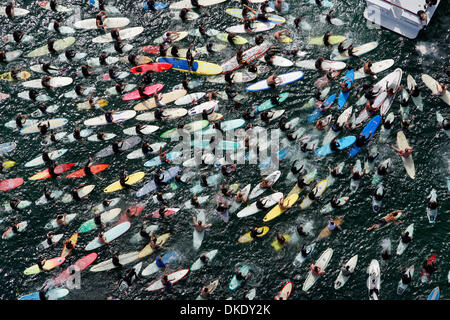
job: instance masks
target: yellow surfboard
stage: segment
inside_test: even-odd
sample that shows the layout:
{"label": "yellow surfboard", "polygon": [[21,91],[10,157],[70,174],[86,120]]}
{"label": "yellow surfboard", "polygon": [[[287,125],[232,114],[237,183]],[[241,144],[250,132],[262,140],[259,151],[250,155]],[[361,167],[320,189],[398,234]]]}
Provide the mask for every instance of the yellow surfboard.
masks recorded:
{"label": "yellow surfboard", "polygon": [[[254,238],[251,237],[250,232],[245,233],[245,234],[238,238],[238,243],[246,243],[254,241]],[[261,232],[262,230],[262,233],[257,235],[258,238],[265,236],[269,231],[270,229],[268,226],[258,227],[258,232]]]}
{"label": "yellow surfboard", "polygon": [[[280,206],[278,205],[277,205],[269,211],[263,219],[264,222],[266,222],[274,219],[279,216],[287,210],[282,210]],[[285,198],[284,202],[283,200],[283,205],[287,206],[288,205],[292,206],[297,201],[299,197],[298,193],[295,193]]]}
{"label": "yellow surfboard", "polygon": [[[69,240],[72,244],[74,248],[75,248],[78,238],[79,235],[78,232],[71,236]],[[65,244],[61,254],[61,257],[66,257],[74,250],[72,249],[68,249]]]}
{"label": "yellow surfboard", "polygon": [[[16,81],[18,80],[14,80],[11,76],[11,72],[7,72],[7,73],[0,74],[0,80],[12,81]],[[31,77],[31,75],[29,72],[25,71],[21,71],[20,73],[19,71],[18,78],[21,80],[25,80]]]}
{"label": "yellow surfboard", "polygon": [[[317,189],[316,198],[320,197],[328,187],[328,179],[327,181],[326,179],[321,181],[313,188],[316,189]],[[311,205],[315,200],[314,201],[309,198],[308,195],[303,199],[303,200],[299,207],[302,209],[306,209],[311,206]]]}
{"label": "yellow surfboard", "polygon": [[[140,171],[127,176],[128,181],[127,179],[126,184],[132,185],[138,182],[144,178],[146,172]],[[109,193],[124,189],[124,188],[120,183],[120,179],[106,187],[104,190],[105,193]]]}
{"label": "yellow surfboard", "polygon": [[[310,183],[314,180],[315,176],[316,176],[317,170],[315,170],[309,173],[305,176],[306,178],[305,183],[309,184]],[[293,194],[299,194],[303,189],[298,187],[297,182],[288,194],[287,197],[288,197]]]}
{"label": "yellow surfboard", "polygon": [[2,164],[2,165],[4,169],[8,169],[14,166],[16,162],[15,161],[7,160],[8,161],[4,161]]}
{"label": "yellow surfboard", "polygon": [[[138,258],[142,258],[153,253],[154,251],[150,244],[147,244],[139,253]],[[156,238],[158,239],[156,241],[156,242],[159,247],[163,246],[168,240],[170,236],[170,233],[166,233]]]}
{"label": "yellow surfboard", "polygon": [[293,39],[288,36],[284,35],[283,34],[280,38],[280,42],[283,43],[289,43],[293,42]]}
{"label": "yellow surfboard", "polygon": [[[172,102],[186,95],[187,91],[183,89],[179,89],[181,90],[175,90],[171,92],[163,94],[161,100],[162,103],[167,104]],[[133,109],[137,111],[143,111],[155,108],[157,106],[155,102],[155,99],[153,97],[135,105]]]}
{"label": "yellow surfboard", "polygon": [[280,244],[276,238],[271,244],[273,248],[277,251],[278,251],[283,248],[284,248],[285,245],[290,242],[290,235],[288,234],[283,234],[284,237],[286,241],[284,245]]}

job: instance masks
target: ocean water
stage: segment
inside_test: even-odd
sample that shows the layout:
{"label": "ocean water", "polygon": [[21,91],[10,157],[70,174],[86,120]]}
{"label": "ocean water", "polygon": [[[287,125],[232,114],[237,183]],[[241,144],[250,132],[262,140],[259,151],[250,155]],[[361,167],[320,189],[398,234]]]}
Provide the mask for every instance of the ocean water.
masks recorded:
{"label": "ocean water", "polygon": [[[428,30],[416,40],[409,40],[383,29],[369,28],[363,16],[365,0],[336,1],[336,15],[347,23],[339,28],[319,23],[319,16],[325,12],[305,2],[290,0],[291,10],[286,16],[288,23],[265,33],[268,37],[285,27],[293,30],[293,43],[282,47],[300,49],[309,52],[304,59],[328,58],[332,49],[308,45],[308,37],[324,34],[328,30],[354,40],[357,45],[378,40],[378,48],[362,58],[377,61],[390,58],[396,60],[393,69],[399,67],[404,71],[402,83],[406,87],[406,75],[411,74],[423,89],[425,111],[421,112],[411,105],[414,126],[404,132],[415,151],[416,179],[412,180],[407,176],[400,158],[391,147],[395,143],[395,133],[401,129],[398,97],[390,109],[396,114],[395,125],[386,143],[377,143],[378,133],[370,143],[378,146],[381,159],[391,158],[393,171],[382,181],[388,191],[380,214],[373,214],[371,207],[371,196],[375,187],[371,182],[373,172],[364,177],[356,194],[350,195],[350,203],[332,214],[336,217],[344,214],[343,231],[318,242],[311,259],[297,269],[292,263],[300,248],[291,244],[276,253],[270,245],[277,232],[292,233],[297,224],[309,222],[313,224],[312,235],[303,240],[311,242],[326,224],[327,216],[319,212],[334,194],[349,195],[350,178],[340,179],[325,192],[321,201],[304,210],[299,210],[298,205],[306,194],[302,193],[296,207],[274,220],[263,224],[264,211],[241,220],[232,214],[227,225],[214,212],[213,203],[204,207],[210,214],[207,221],[214,225],[207,233],[199,251],[192,249],[192,209],[185,209],[163,221],[150,219],[149,223],[159,224],[158,235],[169,231],[172,236],[160,252],[176,251],[181,258],[169,268],[173,271],[190,267],[201,253],[216,249],[220,250],[211,266],[191,273],[169,292],[146,293],[145,287],[162,274],[155,274],[134,284],[128,297],[121,294],[115,284],[126,270],[92,273],[87,270],[81,274],[81,288],[72,290],[65,299],[105,299],[110,296],[125,299],[195,299],[203,285],[219,279],[219,285],[211,299],[242,298],[247,289],[256,288],[256,299],[272,299],[287,281],[293,281],[294,287],[291,299],[367,299],[366,270],[372,258],[381,261],[381,241],[391,238],[393,255],[387,264],[381,264],[381,299],[425,299],[434,287],[440,286],[443,300],[447,297],[447,281],[449,250],[449,203],[446,183],[450,150],[448,137],[437,127],[435,112],[439,111],[448,116],[448,106],[438,98],[431,96],[419,78],[424,72],[441,82],[449,83],[443,70],[448,64],[449,34],[449,5],[443,0]],[[153,194],[138,200],[133,191],[121,191],[106,195],[102,189],[118,179],[124,168],[130,173],[142,170],[148,174],[137,186],[150,179],[153,169],[143,168],[143,159],[127,160],[125,155],[103,158],[97,163],[109,163],[110,167],[96,177],[88,179],[58,179],[54,181],[28,181],[29,177],[44,168],[24,168],[24,163],[40,154],[44,149],[37,135],[22,136],[0,125],[1,142],[16,141],[18,148],[2,156],[4,160],[16,160],[16,166],[1,175],[2,179],[20,177],[25,179],[24,186],[1,195],[2,202],[17,199],[35,201],[42,195],[45,182],[52,189],[68,191],[82,183],[97,185],[88,200],[66,205],[60,202],[44,207],[33,205],[19,213],[0,212],[1,230],[5,230],[13,219],[30,222],[27,231],[7,241],[2,240],[0,247],[0,299],[16,299],[20,296],[38,290],[45,281],[54,277],[70,264],[87,254],[83,247],[96,236],[96,231],[81,234],[76,249],[62,266],[49,272],[26,277],[22,272],[39,259],[52,258],[60,254],[63,244],[44,251],[37,251],[36,246],[45,239],[44,225],[58,213],[63,212],[79,214],[71,224],[54,233],[64,232],[64,239],[69,238],[83,222],[91,218],[90,208],[106,198],[122,197],[121,208],[125,209],[141,201],[148,201],[144,212],[132,222],[131,230],[110,245],[96,250],[99,255],[97,263],[110,258],[113,252],[123,253],[140,250],[142,246],[129,244],[129,238],[139,230],[146,214],[159,208],[150,200]],[[129,41],[136,53],[141,54],[140,46],[149,44],[166,30],[190,30],[203,21],[207,27],[222,30],[239,22],[223,12],[226,8],[239,6],[238,1],[229,1],[206,9],[199,19],[185,24],[172,18],[168,9],[154,13],[143,10],[136,2],[109,2],[132,21],[128,27],[143,25],[145,32]],[[21,58],[0,67],[5,73],[15,66],[26,70],[39,59],[24,57],[28,52],[46,43],[48,37],[63,38],[48,31],[47,26],[53,18],[65,18],[70,22],[95,16],[97,10],[86,1],[64,1],[64,5],[76,8],[75,15],[50,12],[39,7],[36,1],[18,1],[17,6],[31,10],[30,15],[9,20],[2,16],[1,36],[21,28],[36,39],[29,45],[1,44],[2,49],[25,51]],[[69,117],[70,123],[59,131],[71,131],[77,126],[83,126],[83,120],[102,114],[99,110],[84,111],[76,109],[76,103],[84,101],[63,98],[63,94],[73,89],[75,84],[96,88],[96,97],[109,100],[108,109],[130,110],[137,102],[124,102],[117,96],[107,97],[104,93],[114,82],[80,78],[76,74],[83,62],[69,64],[58,62],[57,57],[48,55],[41,58],[67,70],[64,75],[75,77],[73,85],[47,93],[60,107],[57,117]],[[301,124],[310,132],[313,128],[305,119],[313,111],[302,109],[302,105],[310,99],[315,91],[314,81],[320,74],[314,70],[305,70],[305,77],[297,83],[281,88],[280,92],[290,92],[290,97],[282,105],[289,117],[301,117]],[[0,101],[0,121],[4,123],[14,118],[18,111],[28,115],[35,110],[38,104],[20,99],[16,95],[25,89],[18,83],[0,81],[0,92],[10,94],[11,98]],[[82,142],[53,146],[49,149],[70,148],[56,163],[77,162],[77,169],[108,143]],[[329,167],[345,160],[345,172],[350,176],[349,165],[366,156],[368,147],[351,160],[346,152],[320,160],[310,154],[305,156],[309,167],[318,169],[317,182],[327,177]],[[306,293],[300,290],[308,273],[309,263],[315,261],[330,246],[334,253],[324,276]],[[88,53],[89,58],[98,56],[105,45],[90,42],[99,32],[76,30],[75,50]],[[261,178],[257,165],[241,165],[227,182],[256,185]],[[343,288],[337,291],[333,287],[341,265],[355,254],[359,255],[356,272]],[[254,272],[245,285],[236,291],[229,291],[228,285],[238,264],[250,264]],[[391,225],[381,230],[366,232],[366,228],[388,213],[403,208],[402,225]],[[299,146],[293,146],[293,154],[279,165],[283,175],[273,188],[286,194],[296,182],[285,179]],[[426,215],[426,198],[433,187],[437,190],[440,203],[436,225],[429,224]],[[251,243],[239,244],[236,239],[251,227],[267,225],[272,229],[265,237]],[[164,83],[163,92],[170,92],[172,87],[181,82],[184,74],[175,70],[154,75],[154,82]],[[434,253],[438,256],[438,269],[427,284],[420,283],[421,263]],[[414,264],[417,270],[412,282],[402,297],[395,294],[401,274],[400,269]],[[411,223],[415,223],[414,240],[401,257],[395,256],[400,234]],[[218,54],[199,59],[219,64],[233,55],[235,49],[229,46]],[[228,119],[239,118],[243,110],[234,110],[229,102],[221,101],[220,112]],[[176,191],[176,196],[169,206],[178,207],[191,196],[186,186]],[[100,128],[124,138],[122,130],[135,124],[137,120],[133,119],[119,125]],[[270,97],[270,92],[248,93],[249,99],[245,106],[259,104]],[[313,26],[312,31],[295,31],[292,21],[298,15]],[[156,143],[160,133],[190,119],[185,117],[163,125],[150,139]],[[223,90],[225,86],[206,82],[197,91]],[[294,66],[290,68],[275,68],[277,74],[300,69]],[[140,78],[131,74],[125,82],[138,84]],[[331,83],[330,94],[339,92],[339,82]],[[144,267],[155,259],[155,254],[143,258]],[[194,38],[190,36],[178,46],[186,48]],[[116,69],[127,72],[128,65],[117,62]],[[235,89],[245,94],[245,84],[236,84]],[[213,175],[218,169],[207,167],[201,170]],[[358,97],[351,95],[347,105],[354,105]],[[354,67],[362,65],[362,60],[351,60]],[[205,39],[196,39],[196,45],[205,45]],[[40,78],[42,74],[32,73],[31,79]],[[218,191],[212,190],[208,192],[213,199]],[[259,80],[266,78],[268,74],[259,76]],[[167,151],[176,144],[170,142]],[[204,79],[194,75],[190,79]],[[245,35],[252,45],[254,40]],[[277,122],[268,127],[277,128]],[[259,119],[254,124],[263,125]]]}

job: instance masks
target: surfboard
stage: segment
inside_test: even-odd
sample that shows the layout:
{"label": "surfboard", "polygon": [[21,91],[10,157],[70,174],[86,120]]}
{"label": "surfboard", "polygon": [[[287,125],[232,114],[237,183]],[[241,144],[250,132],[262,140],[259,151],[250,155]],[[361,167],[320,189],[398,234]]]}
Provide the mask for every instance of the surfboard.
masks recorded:
{"label": "surfboard", "polygon": [[[277,88],[281,86],[287,85],[295,82],[298,81],[304,77],[304,73],[301,71],[294,71],[277,76],[278,80],[276,86]],[[258,91],[267,90],[271,88],[267,83],[267,79],[255,83],[250,86],[249,85],[246,89],[247,92],[253,92]]]}
{"label": "surfboard", "polygon": [[[116,239],[125,233],[129,229],[131,225],[130,222],[124,222],[110,229],[104,233],[104,237],[106,241],[110,242]],[[85,248],[86,251],[88,251],[96,249],[104,245],[104,243],[100,242],[100,241],[97,236],[95,239],[88,243],[88,244]]]}
{"label": "surfboard", "polygon": [[179,71],[193,73],[193,74],[210,75],[214,75],[219,74],[223,71],[221,66],[213,63],[197,60],[195,60],[192,66],[192,69],[189,68],[187,59],[183,58],[167,57],[160,57],[155,61],[159,62],[163,62],[172,64],[172,69]]}
{"label": "surfboard", "polygon": [[[53,46],[56,51],[60,51],[66,48],[71,46],[75,43],[76,39],[73,37],[66,37],[68,38],[60,39],[55,41]],[[27,57],[36,57],[48,54],[50,54],[50,51],[48,50],[48,46],[47,44],[34,50],[27,54]]]}
{"label": "surfboard", "polygon": [[[126,177],[126,184],[128,185],[132,185],[138,182],[144,178],[145,176],[145,172],[141,171],[134,173]],[[104,193],[109,193],[117,191],[124,189],[124,188],[120,183],[120,178],[119,180],[111,184],[104,189]]]}
{"label": "surfboard", "polygon": [[[119,36],[121,40],[133,39],[144,31],[144,27],[133,27],[131,28],[123,29],[119,31]],[[104,43],[113,42],[114,40],[109,32],[108,34],[101,35],[94,38],[92,40],[93,43]]]}

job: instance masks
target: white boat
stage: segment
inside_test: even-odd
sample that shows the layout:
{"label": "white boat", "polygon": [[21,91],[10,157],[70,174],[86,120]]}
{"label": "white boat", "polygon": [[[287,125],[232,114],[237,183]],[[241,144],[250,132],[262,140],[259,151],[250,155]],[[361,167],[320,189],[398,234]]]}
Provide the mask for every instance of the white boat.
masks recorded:
{"label": "white boat", "polygon": [[[425,0],[366,0],[366,4],[367,6],[364,12],[364,16],[367,20],[397,33],[410,39],[415,39],[418,35],[419,31],[423,28],[423,25],[428,25],[441,1],[442,0],[438,0],[436,5],[424,9]],[[427,21],[422,24],[417,11],[424,10],[427,16]]]}

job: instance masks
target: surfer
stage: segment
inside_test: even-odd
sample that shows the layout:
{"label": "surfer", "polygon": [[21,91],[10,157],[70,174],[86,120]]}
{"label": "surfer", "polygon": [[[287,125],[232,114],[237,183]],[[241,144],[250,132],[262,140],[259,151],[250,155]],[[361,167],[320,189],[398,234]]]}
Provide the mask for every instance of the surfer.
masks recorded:
{"label": "surfer", "polygon": [[121,152],[121,150],[120,150],[123,146],[124,142],[123,139],[120,143],[118,140],[115,140],[112,145],[112,149],[113,153],[118,154],[122,153]]}
{"label": "surfer", "polygon": [[402,210],[397,210],[390,213],[386,216],[379,220],[377,224],[375,224],[365,230],[369,231],[380,228],[381,227],[386,225],[391,222],[392,222],[395,224],[402,224],[402,222],[400,221],[396,221],[398,213],[402,212]]}
{"label": "surfer", "polygon": [[74,58],[75,58],[75,57],[78,52],[78,51],[70,49],[67,49],[64,54],[65,58],[70,61]]}
{"label": "surfer", "polygon": [[56,223],[58,226],[62,226],[67,225],[66,219],[67,213],[62,213],[64,214],[57,214],[56,219]]}
{"label": "surfer", "polygon": [[330,149],[335,152],[339,151],[340,149],[339,150],[340,145],[337,139],[338,138],[334,138],[330,143]]}
{"label": "surfer", "polygon": [[323,41],[324,45],[328,47],[332,46],[332,45],[329,41],[329,37],[332,35],[331,32],[329,32],[329,31],[325,33],[323,37]]}
{"label": "surfer", "polygon": [[285,200],[285,199],[283,196],[278,202],[278,204],[281,210],[285,211],[293,207],[291,206],[293,205],[289,205],[289,200],[286,205],[284,204]]}
{"label": "surfer", "polygon": [[41,80],[41,85],[45,88],[49,89],[53,89],[53,86],[51,86],[50,81],[51,81],[51,77],[48,75],[44,75]]}
{"label": "surfer", "polygon": [[428,274],[428,278],[431,277],[432,273],[437,270],[436,264],[434,259],[429,263],[428,264],[428,260],[425,260],[422,266],[424,273]]}
{"label": "surfer", "polygon": [[120,185],[124,188],[129,188],[132,186],[128,184],[127,185],[127,181],[129,181],[129,178],[126,170],[124,169],[119,180]]}
{"label": "surfer", "polygon": [[317,277],[318,276],[324,275],[326,272],[319,267],[314,264],[311,264],[310,267],[310,271],[311,271],[313,276]]}
{"label": "surfer", "polygon": [[285,29],[278,31],[274,33],[274,38],[278,41],[276,42],[281,43],[283,42],[283,38],[287,37],[286,34],[290,34],[290,31],[288,29]]}
{"label": "surfer", "polygon": [[47,47],[49,52],[53,54],[57,53],[57,52],[54,47],[55,40],[53,39],[49,39],[47,43]]}
{"label": "surfer", "polygon": [[[23,128],[23,124],[25,124],[28,118],[28,116],[27,115],[23,115],[20,113],[16,116],[15,121],[16,125],[18,129],[22,129]],[[23,123],[22,121],[23,119]]]}
{"label": "surfer", "polygon": [[255,239],[260,236],[264,233],[264,228],[263,228],[254,227],[250,229],[250,237],[252,237],[252,239]]}
{"label": "surfer", "polygon": [[184,22],[186,22],[188,19],[188,13],[192,11],[192,10],[188,8],[184,8],[180,11],[179,15],[180,19]]}
{"label": "surfer", "polygon": [[276,89],[279,78],[274,74],[272,74],[272,75],[268,77],[266,81],[268,86],[273,89]]}
{"label": "surfer", "polygon": [[97,238],[100,243],[108,245],[111,243],[107,241],[105,235],[104,236],[105,232],[103,231],[102,231],[98,234]]}
{"label": "surfer", "polygon": [[336,229],[340,231],[342,230],[340,226],[335,223],[331,216],[328,216],[328,218],[327,227],[329,231],[335,231]]}
{"label": "surfer", "polygon": [[50,128],[50,124],[47,120],[47,122],[42,122],[37,125],[37,127],[40,131],[40,136],[45,136],[48,132],[49,126]]}
{"label": "surfer", "polygon": [[[161,282],[164,286],[166,289],[170,289],[173,285],[171,284],[173,283],[168,280],[167,271],[169,266],[166,266],[163,273],[161,280]],[[197,1],[195,0],[190,0],[193,1]]]}
{"label": "surfer", "polygon": [[193,220],[193,224],[196,231],[201,233],[204,230],[211,227],[212,225],[213,224],[209,224],[203,225],[202,221],[197,221],[197,219],[194,215]]}
{"label": "surfer", "polygon": [[120,32],[119,28],[115,28],[110,31],[111,38],[116,41],[121,40],[120,37]]}
{"label": "surfer", "polygon": [[413,148],[409,147],[405,148],[404,150],[400,149],[398,149],[394,146],[391,147],[401,156],[405,158],[408,158],[412,153],[414,151]]}

